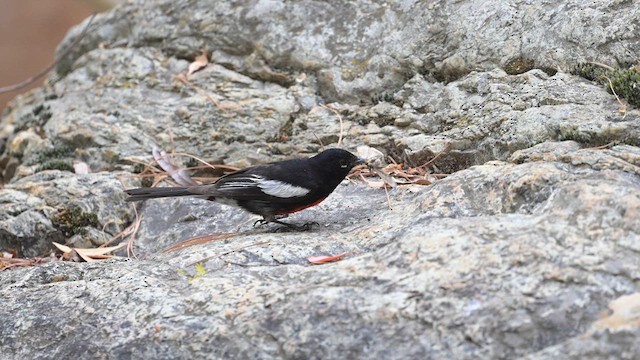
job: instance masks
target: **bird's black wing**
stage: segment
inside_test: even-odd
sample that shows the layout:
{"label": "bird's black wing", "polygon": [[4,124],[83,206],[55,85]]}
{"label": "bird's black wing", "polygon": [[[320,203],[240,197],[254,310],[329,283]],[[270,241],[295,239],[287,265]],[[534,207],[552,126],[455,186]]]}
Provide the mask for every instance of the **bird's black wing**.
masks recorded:
{"label": "bird's black wing", "polygon": [[312,194],[318,186],[318,179],[314,178],[307,164],[307,159],[295,159],[293,160],[256,166],[234,172],[223,176],[214,183],[209,185],[189,187],[188,189],[195,194],[216,197],[221,197],[240,201],[245,200],[280,201],[293,201]]}

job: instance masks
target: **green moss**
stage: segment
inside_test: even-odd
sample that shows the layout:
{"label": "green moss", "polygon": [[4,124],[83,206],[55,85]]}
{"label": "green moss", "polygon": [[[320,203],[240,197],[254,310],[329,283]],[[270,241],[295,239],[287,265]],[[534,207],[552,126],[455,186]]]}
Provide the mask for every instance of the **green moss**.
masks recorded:
{"label": "green moss", "polygon": [[[135,163],[133,166],[133,173],[137,174],[141,174],[142,173],[147,169],[147,165],[145,164],[139,163]],[[153,184],[153,177],[150,176],[140,177],[141,185],[143,187],[151,187]]]}
{"label": "green moss", "polygon": [[99,223],[97,214],[83,211],[81,208],[76,206],[76,207],[61,209],[57,213],[52,220],[53,224],[67,237],[78,234],[86,234],[86,227],[98,227]]}
{"label": "green moss", "polygon": [[151,187],[153,184],[153,178],[151,177],[145,177],[141,179],[141,187]]}
{"label": "green moss", "polygon": [[589,147],[596,147],[611,144],[625,144],[635,146],[639,146],[640,142],[637,138],[629,135],[627,133],[623,128],[608,128],[610,129],[605,129],[600,132],[593,132],[581,131],[573,129],[567,130],[560,130],[558,133],[558,141],[572,140]]}
{"label": "green moss", "polygon": [[640,107],[640,72],[634,69],[621,69],[613,72],[610,77],[611,83],[612,86],[617,95],[625,98],[629,104],[635,107]]}
{"label": "green moss", "polygon": [[389,92],[381,92],[383,93],[375,94],[371,97],[371,101],[373,104],[377,104],[381,102],[386,102],[393,103],[394,101],[394,94]]}
{"label": "green moss", "polygon": [[586,144],[591,144],[592,140],[592,135],[588,133],[574,130],[568,130],[570,131],[561,132],[559,136],[559,140],[562,141],[566,141],[570,140],[575,141],[579,143]]}
{"label": "green moss", "polygon": [[640,108],[640,72],[634,68],[623,69],[621,68],[610,69],[596,65],[587,63],[577,65],[571,72],[571,73],[582,77],[591,81],[595,81],[605,86],[610,93],[614,91],[618,96],[627,100],[628,104],[636,108]]}
{"label": "green moss", "polygon": [[199,161],[193,158],[189,157],[183,163],[186,168],[196,167],[200,165]]}
{"label": "green moss", "polygon": [[39,172],[47,170],[57,170],[74,172],[74,168],[72,164],[68,161],[60,160],[50,160],[43,163],[39,166],[36,168],[35,172]]}
{"label": "green moss", "polygon": [[374,123],[381,127],[382,127],[395,124],[395,118],[388,116],[380,116],[373,119]]}
{"label": "green moss", "polygon": [[38,105],[33,108],[31,112],[24,115],[20,118],[19,125],[16,130],[16,132],[24,130],[30,128],[36,128],[44,126],[48,120],[52,117],[49,106],[43,103]]}
{"label": "green moss", "polygon": [[246,137],[243,135],[239,135],[237,136],[229,137],[225,139],[224,140],[225,144],[229,145],[235,142],[244,142],[246,141]]}
{"label": "green moss", "polygon": [[135,163],[133,166],[133,173],[138,174],[142,173],[147,167],[147,165],[140,163]]}
{"label": "green moss", "polygon": [[422,75],[432,78],[439,82],[445,83],[449,83],[458,80],[467,75],[473,70],[463,65],[459,66],[447,66],[441,69],[431,72],[427,72]]}
{"label": "green moss", "polygon": [[461,128],[463,127],[467,127],[471,122],[471,118],[468,116],[463,116],[455,121],[456,125],[456,126]]}
{"label": "green moss", "polygon": [[604,83],[605,80],[606,70],[600,66],[588,63],[582,63],[575,66],[571,71],[572,74],[577,75],[591,81],[595,81],[599,82]]}
{"label": "green moss", "polygon": [[516,75],[521,74],[533,69],[535,66],[535,62],[534,60],[522,57],[518,57],[510,60],[503,66],[503,70],[510,75]]}
{"label": "green moss", "polygon": [[73,148],[67,145],[58,145],[50,149],[44,150],[34,157],[33,157],[26,162],[26,165],[32,165],[43,164],[48,162],[52,160],[58,160],[62,158],[66,157],[70,155],[74,152]]}

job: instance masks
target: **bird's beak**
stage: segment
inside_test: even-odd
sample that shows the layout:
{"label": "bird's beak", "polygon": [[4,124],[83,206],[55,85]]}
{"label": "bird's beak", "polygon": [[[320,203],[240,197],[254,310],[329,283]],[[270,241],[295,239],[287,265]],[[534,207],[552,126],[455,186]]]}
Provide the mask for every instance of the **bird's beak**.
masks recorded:
{"label": "bird's beak", "polygon": [[363,157],[358,157],[355,161],[355,165],[359,165],[364,164],[366,163],[366,159],[362,158]]}

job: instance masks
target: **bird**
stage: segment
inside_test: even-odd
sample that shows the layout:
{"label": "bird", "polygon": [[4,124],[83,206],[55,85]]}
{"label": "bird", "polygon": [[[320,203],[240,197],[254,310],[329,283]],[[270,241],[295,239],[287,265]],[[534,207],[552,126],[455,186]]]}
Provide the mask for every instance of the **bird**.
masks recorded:
{"label": "bird", "polygon": [[275,223],[296,230],[309,230],[315,222],[305,224],[301,226],[279,220],[288,216],[288,215],[319,204],[331,194],[356,165],[365,163],[365,160],[343,149],[333,148],[322,151],[311,158],[298,158],[253,166],[224,175],[211,184],[177,187],[145,188],[137,188],[124,190],[129,196],[125,201],[140,201],[155,198],[193,196],[237,207],[254,214],[262,216],[255,224]]}

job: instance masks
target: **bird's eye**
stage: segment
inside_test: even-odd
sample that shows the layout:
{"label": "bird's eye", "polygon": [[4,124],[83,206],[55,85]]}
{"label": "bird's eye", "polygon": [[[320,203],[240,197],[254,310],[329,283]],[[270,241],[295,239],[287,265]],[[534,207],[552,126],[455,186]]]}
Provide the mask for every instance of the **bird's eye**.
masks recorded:
{"label": "bird's eye", "polygon": [[348,163],[347,161],[343,159],[343,160],[340,161],[340,164],[341,168],[346,168],[348,167]]}

